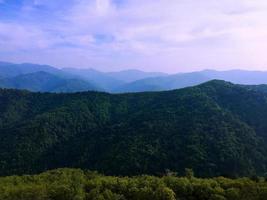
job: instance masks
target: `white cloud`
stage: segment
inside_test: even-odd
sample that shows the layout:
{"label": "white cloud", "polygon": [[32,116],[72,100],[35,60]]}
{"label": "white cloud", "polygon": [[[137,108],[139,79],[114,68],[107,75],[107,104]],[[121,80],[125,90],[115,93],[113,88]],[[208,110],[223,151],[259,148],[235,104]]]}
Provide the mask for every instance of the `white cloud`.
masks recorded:
{"label": "white cloud", "polygon": [[[133,63],[140,66],[155,67],[159,70],[178,71],[182,69],[176,66],[183,66],[183,70],[190,70],[211,67],[209,66],[244,68],[248,68],[252,65],[259,68],[266,64],[267,70],[267,59],[264,54],[267,50],[267,0],[220,0],[178,0],[125,0],[119,5],[110,0],[72,0],[69,7],[65,8],[56,18],[46,19],[49,23],[32,22],[28,23],[22,23],[15,19],[10,23],[0,21],[0,36],[5,37],[6,41],[0,41],[0,48],[9,43],[9,50],[16,49],[53,49],[58,52],[63,52],[58,54],[69,53],[76,56],[72,56],[72,61],[67,63],[80,63],[85,66],[78,55],[82,55],[83,59],[102,66],[111,65],[122,67],[129,66]],[[38,5],[55,6],[51,0],[35,0],[34,4]],[[112,38],[112,40],[97,42],[96,35],[102,35]],[[58,65],[66,65],[65,59],[58,56]],[[51,16],[54,16],[52,11]]]}
{"label": "white cloud", "polygon": [[16,23],[1,23],[0,21],[0,50],[3,51],[12,51],[25,50],[29,51],[34,50],[50,48],[54,45],[61,42],[63,40],[53,35],[49,33],[39,29],[33,26],[26,26],[20,25]]}

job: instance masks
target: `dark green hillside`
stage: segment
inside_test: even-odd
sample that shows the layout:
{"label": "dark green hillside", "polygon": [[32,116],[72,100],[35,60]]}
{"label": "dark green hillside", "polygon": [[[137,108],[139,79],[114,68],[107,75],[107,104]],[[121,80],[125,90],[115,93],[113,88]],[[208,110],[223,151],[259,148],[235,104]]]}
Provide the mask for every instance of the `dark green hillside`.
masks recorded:
{"label": "dark green hillside", "polygon": [[113,95],[104,93],[92,92],[69,94],[43,94],[12,90],[0,90],[0,174],[5,175],[10,174],[33,173],[49,169],[61,167],[79,167],[98,171],[114,175],[161,174],[168,169],[182,174],[185,168],[193,168],[197,176],[216,176],[223,175],[233,177],[239,176],[262,175],[266,172],[266,160],[267,156],[266,145],[266,136],[267,102],[265,94],[240,86],[221,81],[212,81],[196,87],[164,92]]}
{"label": "dark green hillside", "polygon": [[237,86],[233,87],[233,84],[229,83],[227,84],[222,81],[214,81],[207,84],[203,84],[201,87],[205,90],[207,94],[217,102],[219,106],[231,111],[233,115],[237,116],[241,120],[247,124],[255,130],[257,134],[261,136],[267,140],[267,117],[266,119],[267,107],[266,108],[267,98],[266,93],[264,90],[264,85],[260,86]]}
{"label": "dark green hillside", "polygon": [[259,91],[260,92],[267,93],[267,85],[265,84],[259,84],[261,85],[256,85],[244,86],[250,88],[252,90]]}

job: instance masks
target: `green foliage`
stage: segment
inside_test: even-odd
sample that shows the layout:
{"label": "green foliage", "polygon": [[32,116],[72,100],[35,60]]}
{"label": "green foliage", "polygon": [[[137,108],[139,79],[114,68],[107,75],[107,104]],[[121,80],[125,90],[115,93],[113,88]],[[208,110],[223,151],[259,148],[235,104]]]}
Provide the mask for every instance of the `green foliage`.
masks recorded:
{"label": "green foliage", "polygon": [[153,176],[119,177],[104,176],[93,172],[84,172],[80,170],[64,169],[60,169],[46,172],[39,175],[25,176],[13,176],[0,178],[0,200],[236,200],[240,199],[245,200],[263,200],[267,198],[267,184],[262,178],[258,183],[247,178],[237,179],[234,180],[221,177],[210,179],[191,178],[172,176],[157,177]]}
{"label": "green foliage", "polygon": [[[95,170],[108,175],[138,175],[142,174],[161,175],[165,173],[168,168],[170,172],[175,172],[179,175],[184,175],[184,168],[193,169],[196,176],[201,177],[209,177],[218,176],[235,177],[246,176],[250,177],[254,175],[261,176],[266,173],[267,165],[267,144],[267,99],[266,94],[228,83],[219,81],[214,81],[195,87],[179,90],[164,92],[112,95],[104,93],[92,92],[69,94],[32,93],[24,91],[10,90],[0,90],[0,175],[31,174],[62,167],[76,167],[84,169]],[[144,195],[151,195],[144,191]],[[192,174],[187,174],[193,179]]]}
{"label": "green foliage", "polygon": [[192,169],[190,169],[186,168],[185,171],[185,175],[188,179],[192,179],[194,177],[194,173]]}

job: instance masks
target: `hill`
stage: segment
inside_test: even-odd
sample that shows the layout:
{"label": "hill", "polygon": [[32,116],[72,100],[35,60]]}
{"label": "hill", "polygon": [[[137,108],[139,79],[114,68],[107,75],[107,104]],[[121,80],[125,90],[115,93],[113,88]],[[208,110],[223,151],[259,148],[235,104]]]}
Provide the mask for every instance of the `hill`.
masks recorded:
{"label": "hill", "polygon": [[244,87],[250,88],[252,90],[261,92],[266,93],[267,93],[267,85],[265,84],[262,84],[258,85],[247,85]]}
{"label": "hill", "polygon": [[205,82],[211,80],[209,77],[207,77],[200,73],[194,72],[195,73],[190,73],[180,74],[165,76],[148,78],[140,80],[135,81],[127,84],[125,84],[119,88],[115,91],[121,93],[126,92],[133,92],[154,91],[160,91],[178,89],[197,85]]}
{"label": "hill", "polygon": [[88,81],[94,84],[108,92],[112,92],[115,88],[119,87],[124,84],[124,81],[118,80],[110,76],[105,73],[92,69],[80,69],[68,68],[64,68],[63,71],[77,76],[84,80]]}
{"label": "hill", "polygon": [[6,78],[15,77],[20,75],[38,72],[42,71],[45,72],[53,74],[61,74],[61,71],[51,66],[45,65],[32,64],[30,63],[16,64],[5,62],[0,62],[0,77],[2,78]]}
{"label": "hill", "polygon": [[146,72],[138,70],[126,70],[122,71],[116,72],[111,72],[105,73],[108,75],[118,80],[120,80],[126,83],[128,83],[143,79],[148,78],[156,77],[160,77],[167,76],[167,74],[158,72]]}
{"label": "hill", "polygon": [[223,71],[207,70],[202,71],[186,73],[180,73],[172,75],[156,77],[147,78],[141,79],[122,85],[121,87],[117,88],[116,92],[133,92],[156,91],[160,91],[178,89],[191,86],[194,86],[214,79],[228,81],[236,84],[253,85],[263,84],[267,84],[267,72],[261,71],[255,71],[235,70]]}
{"label": "hill", "polygon": [[0,79],[0,87],[4,88],[23,89],[39,92],[72,92],[83,91],[96,90],[100,90],[100,89],[93,85],[85,81],[78,79],[67,79],[45,72],[34,72],[36,73],[31,73],[27,74],[19,75],[15,77],[9,78]]}
{"label": "hill", "polygon": [[267,99],[265,94],[245,87],[221,81],[211,81],[200,86],[165,92],[157,92],[114,95],[96,92],[89,92],[70,94],[44,94],[13,90],[0,90],[0,175],[31,173],[61,167],[76,167],[94,170],[114,175],[159,174],[164,173],[167,169],[181,173],[187,168],[193,168],[197,175],[206,177],[223,175],[232,177],[256,174],[264,174],[266,169],[267,111]]}
{"label": "hill", "polygon": [[200,72],[202,73],[202,74],[212,79],[218,79],[232,82],[238,84],[252,85],[267,84],[267,72],[265,71],[255,71],[237,70],[221,71],[209,70],[205,70]]}

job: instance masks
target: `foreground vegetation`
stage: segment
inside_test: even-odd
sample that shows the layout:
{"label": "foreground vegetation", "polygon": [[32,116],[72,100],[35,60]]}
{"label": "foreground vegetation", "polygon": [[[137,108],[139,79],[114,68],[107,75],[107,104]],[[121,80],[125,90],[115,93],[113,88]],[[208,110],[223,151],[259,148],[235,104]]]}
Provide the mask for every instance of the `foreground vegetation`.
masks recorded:
{"label": "foreground vegetation", "polygon": [[149,176],[125,177],[117,177],[105,176],[92,172],[73,169],[60,169],[46,172],[39,175],[23,176],[15,176],[0,178],[0,199],[3,200],[151,200],[173,200],[177,199],[182,200],[267,200],[267,183],[265,179],[257,178],[253,179],[243,178],[233,180],[221,177],[209,179],[200,179],[194,177],[190,170],[188,170],[185,177],[177,177],[172,175],[168,175],[161,177]]}

